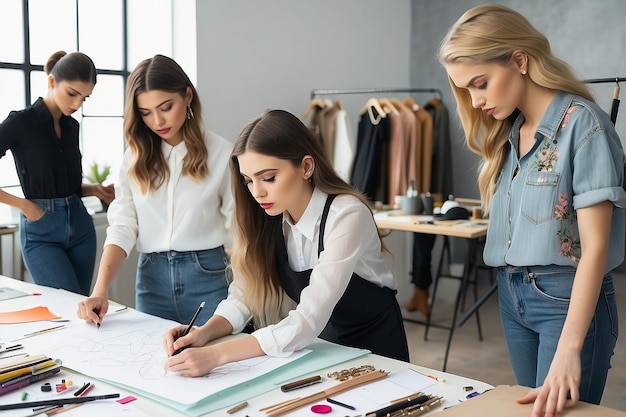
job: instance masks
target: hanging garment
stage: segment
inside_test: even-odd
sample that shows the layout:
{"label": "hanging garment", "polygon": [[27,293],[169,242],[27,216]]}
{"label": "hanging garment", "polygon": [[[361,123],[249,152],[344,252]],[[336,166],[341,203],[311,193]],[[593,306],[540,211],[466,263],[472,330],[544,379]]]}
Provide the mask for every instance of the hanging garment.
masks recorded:
{"label": "hanging garment", "polygon": [[393,103],[399,111],[398,115],[390,115],[390,128],[388,170],[388,203],[394,202],[396,195],[405,195],[409,184],[409,180],[415,180],[414,169],[411,173],[410,167],[414,166],[416,157],[415,151],[417,139],[415,134],[417,133],[415,115],[407,108],[401,102]]}
{"label": "hanging garment", "polygon": [[431,186],[431,193],[440,193],[445,197],[453,193],[453,179],[449,122],[449,116],[448,111],[442,102],[437,98],[432,98],[424,107],[431,115],[433,122],[433,160]]}
{"label": "hanging garment", "polygon": [[[383,146],[388,142],[389,134],[389,124],[388,117],[380,117],[377,124],[373,124],[369,114],[366,112],[361,115],[358,125],[357,138],[357,144],[353,170],[351,176],[351,182],[357,189],[365,194],[372,201],[376,202],[379,188],[385,182],[381,180],[386,177],[383,173],[383,159],[382,155],[386,154],[386,146]],[[378,200],[383,201],[383,197]],[[375,117],[379,115],[374,114]]]}
{"label": "hanging garment", "polygon": [[351,175],[356,149],[356,140],[352,135],[349,128],[349,122],[347,113],[343,108],[337,112],[335,131],[335,146],[334,151],[333,166],[338,175],[347,182],[350,182],[350,173]]}
{"label": "hanging garment", "polygon": [[333,104],[324,108],[320,112],[320,137],[325,152],[331,163],[334,159],[334,157],[336,134],[336,119],[340,109],[338,105]]}

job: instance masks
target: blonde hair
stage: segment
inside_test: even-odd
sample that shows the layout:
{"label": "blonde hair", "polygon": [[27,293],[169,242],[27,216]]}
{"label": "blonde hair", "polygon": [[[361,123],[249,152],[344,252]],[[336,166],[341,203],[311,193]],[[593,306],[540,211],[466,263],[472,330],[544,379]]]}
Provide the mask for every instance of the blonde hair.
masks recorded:
{"label": "blonde hair", "polygon": [[204,178],[209,174],[207,161],[208,157],[208,150],[205,144],[203,126],[201,116],[201,106],[197,91],[181,67],[171,58],[161,55],[156,55],[152,58],[146,59],[139,63],[129,76],[126,93],[126,105],[124,113],[124,129],[126,140],[133,154],[133,158],[129,170],[129,176],[138,183],[142,195],[153,189],[157,189],[166,182],[169,176],[169,169],[161,151],[161,138],[146,126],[139,112],[136,100],[137,96],[144,92],[156,90],[180,94],[184,99],[189,88],[192,93],[192,99],[188,109],[188,117],[181,128],[183,139],[188,151],[183,163],[182,174],[197,180]]}
{"label": "blonde hair", "polygon": [[[505,65],[509,63],[515,50],[524,51],[528,57],[527,75],[531,81],[545,88],[570,92],[593,101],[593,96],[588,86],[578,79],[570,66],[553,55],[549,42],[525,17],[508,7],[496,4],[485,4],[473,8],[464,13],[449,30],[439,47],[438,58],[443,65],[458,63],[494,63]],[[508,154],[508,138],[516,112],[510,117],[504,120],[496,120],[479,109],[474,109],[468,89],[457,87],[449,77],[450,84],[457,103],[457,109],[466,137],[469,149],[481,156],[482,160],[478,183],[484,210],[488,212],[500,171]]]}
{"label": "blonde hair", "polygon": [[[242,179],[238,159],[245,151],[252,151],[289,161],[295,166],[299,166],[305,156],[309,155],[315,160],[315,166],[311,180],[314,186],[328,194],[348,194],[357,198],[370,209],[369,202],[365,196],[337,175],[320,144],[309,129],[295,116],[283,110],[272,110],[248,123],[243,129],[234,146],[231,156],[230,165],[235,211],[232,229],[233,235],[233,244],[231,262],[234,278],[242,282],[243,293],[241,301],[250,309],[256,328],[262,327],[280,321],[283,298],[283,290],[277,273],[276,250],[278,239],[283,239],[282,226],[282,216],[269,216],[261,209]],[[381,251],[385,249],[380,233]]]}

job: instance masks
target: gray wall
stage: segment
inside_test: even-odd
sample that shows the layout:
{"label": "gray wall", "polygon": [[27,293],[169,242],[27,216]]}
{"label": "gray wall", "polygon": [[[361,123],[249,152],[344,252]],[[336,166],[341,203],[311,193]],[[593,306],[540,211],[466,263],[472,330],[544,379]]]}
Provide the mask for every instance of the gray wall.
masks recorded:
{"label": "gray wall", "polygon": [[[435,87],[444,91],[444,102],[450,111],[453,152],[454,193],[458,196],[477,198],[476,173],[479,160],[465,146],[445,72],[435,58],[437,47],[449,27],[464,11],[483,2],[476,0],[396,0],[389,2],[373,0],[263,0],[213,0],[196,2],[198,87],[204,108],[203,115],[208,128],[234,141],[245,123],[269,108],[282,108],[301,116],[307,105],[311,90],[317,88],[338,88]],[[626,0],[503,0],[498,2],[520,11],[550,39],[554,53],[570,63],[582,79],[626,76]],[[336,96],[345,103],[355,133],[358,113],[367,96]],[[614,84],[594,85],[598,102],[609,111]],[[626,106],[624,104],[616,126],[622,139],[626,141]]]}
{"label": "gray wall", "polygon": [[[409,65],[411,5],[409,0],[396,0],[389,2],[374,0],[263,0],[213,0],[197,2],[198,87],[204,108],[203,114],[207,128],[233,141],[245,123],[270,108],[281,108],[301,116],[308,104],[311,90],[317,88],[347,88],[408,86],[410,81]],[[359,109],[351,110],[347,106],[351,119],[355,119]],[[359,97],[358,105],[362,106],[368,97]]]}
{"label": "gray wall", "polygon": [[[622,0],[510,0],[494,2],[506,5],[524,14],[530,22],[547,36],[556,55],[568,62],[582,79],[626,77],[626,24],[626,2]],[[464,146],[464,136],[456,115],[452,94],[444,71],[435,58],[437,47],[451,25],[469,8],[487,2],[474,0],[443,1],[439,0],[412,0],[411,76],[412,87],[434,86],[444,90],[444,101],[451,113],[454,184],[455,195],[478,198],[479,194],[476,183],[478,158]],[[612,99],[614,83],[593,85],[598,103],[609,113]],[[616,125],[622,141],[626,143],[626,105],[622,105]]]}

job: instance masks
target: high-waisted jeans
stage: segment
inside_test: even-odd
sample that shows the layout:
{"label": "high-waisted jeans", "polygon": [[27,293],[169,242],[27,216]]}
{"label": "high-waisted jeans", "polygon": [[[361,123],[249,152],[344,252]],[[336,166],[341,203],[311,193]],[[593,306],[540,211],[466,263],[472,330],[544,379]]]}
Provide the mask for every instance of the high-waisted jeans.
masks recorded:
{"label": "high-waisted jeans", "polygon": [[198,326],[204,324],[212,315],[219,302],[226,298],[229,281],[226,269],[228,262],[223,246],[209,250],[181,252],[175,251],[144,253],[139,254],[136,285],[136,308],[140,311],[178,322],[184,324],[188,324],[201,302],[205,301],[205,305],[196,322]]}
{"label": "high-waisted jeans", "polygon": [[45,199],[35,199],[29,200],[41,207],[45,212],[40,219],[33,221],[27,221],[25,216],[21,214],[20,225],[20,236],[21,246],[24,262],[33,281],[37,284],[66,290],[85,295],[89,294],[94,271],[96,252],[96,235],[93,221],[83,204],[80,197],[74,195],[65,198]]}
{"label": "high-waisted jeans", "polygon": [[[541,386],[549,370],[567,314],[575,272],[575,268],[554,266],[539,266],[535,267],[498,267],[498,286],[501,317],[510,358],[518,384],[531,387]],[[615,292],[611,274],[606,274],[603,281],[595,312],[586,336],[581,354],[581,368],[580,397],[582,401],[599,404],[605,385],[618,334],[618,319]]]}

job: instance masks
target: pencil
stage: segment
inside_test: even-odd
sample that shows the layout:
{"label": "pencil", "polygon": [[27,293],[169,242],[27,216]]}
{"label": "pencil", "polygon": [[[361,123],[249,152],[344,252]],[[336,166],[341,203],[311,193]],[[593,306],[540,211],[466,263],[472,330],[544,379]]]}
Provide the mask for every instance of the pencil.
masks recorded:
{"label": "pencil", "polygon": [[119,398],[121,394],[117,393],[115,394],[109,394],[97,396],[81,397],[68,398],[45,400],[29,402],[24,402],[9,404],[0,405],[0,410],[9,410],[23,408],[30,408],[42,406],[62,405],[69,404],[74,404],[106,399]]}
{"label": "pencil", "polygon": [[66,326],[64,325],[59,325],[57,326],[40,330],[25,334],[23,337],[28,337],[44,333],[52,331],[63,328]]}
{"label": "pencil", "polygon": [[[205,304],[204,300],[199,306],[190,322],[188,326],[180,337],[183,337],[187,335],[193,327],[193,326]],[[183,346],[185,347],[180,348],[173,352],[172,356],[176,355],[180,353],[187,348],[187,346]]]}

